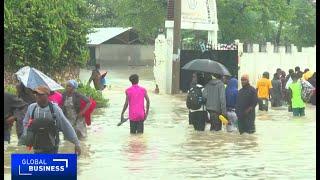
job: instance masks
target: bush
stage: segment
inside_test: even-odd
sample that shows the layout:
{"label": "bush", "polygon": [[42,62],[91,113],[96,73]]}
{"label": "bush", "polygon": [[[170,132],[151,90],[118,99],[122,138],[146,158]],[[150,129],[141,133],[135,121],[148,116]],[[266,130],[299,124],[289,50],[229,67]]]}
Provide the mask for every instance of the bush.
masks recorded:
{"label": "bush", "polygon": [[47,74],[51,74],[57,71],[60,72],[61,67],[79,65],[85,65],[89,56],[89,52],[87,46],[87,36],[91,31],[91,23],[87,18],[90,10],[85,0],[50,0],[46,1],[36,0],[9,0],[4,3],[4,33],[5,31],[4,61],[5,67],[14,71],[24,66],[28,65],[34,67]]}
{"label": "bush", "polygon": [[15,86],[13,85],[6,85],[4,88],[5,92],[12,94],[17,95],[17,90]]}
{"label": "bush", "polygon": [[[101,92],[98,91],[93,88],[92,88],[86,83],[80,82],[77,91],[78,92],[88,97],[89,97],[93,98],[96,102],[97,104],[97,108],[106,107],[110,106],[109,105],[109,99],[104,98]],[[59,91],[62,93],[63,93],[64,90]]]}
{"label": "bush", "polygon": [[77,91],[78,92],[89,97],[93,98],[97,103],[97,107],[108,107],[109,105],[109,99],[104,98],[101,92],[97,91],[96,89],[92,88],[88,85],[83,83],[80,83],[78,88]]}

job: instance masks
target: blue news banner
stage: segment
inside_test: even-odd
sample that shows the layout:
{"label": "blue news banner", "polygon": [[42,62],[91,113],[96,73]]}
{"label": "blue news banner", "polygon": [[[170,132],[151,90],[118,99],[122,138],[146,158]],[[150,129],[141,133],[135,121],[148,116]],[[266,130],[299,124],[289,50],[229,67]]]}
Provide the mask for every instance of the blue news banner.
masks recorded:
{"label": "blue news banner", "polygon": [[77,180],[77,154],[11,154],[11,176],[12,180],[70,180]]}

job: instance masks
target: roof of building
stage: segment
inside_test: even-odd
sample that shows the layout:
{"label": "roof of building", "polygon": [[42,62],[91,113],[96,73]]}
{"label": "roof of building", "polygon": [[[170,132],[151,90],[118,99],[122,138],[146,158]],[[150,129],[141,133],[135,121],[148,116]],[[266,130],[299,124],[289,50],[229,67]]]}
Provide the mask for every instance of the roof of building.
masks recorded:
{"label": "roof of building", "polygon": [[111,39],[127,31],[132,29],[132,27],[123,28],[121,27],[110,27],[106,28],[93,28],[93,30],[94,32],[87,35],[88,38],[87,45],[97,45],[101,44],[106,41]]}

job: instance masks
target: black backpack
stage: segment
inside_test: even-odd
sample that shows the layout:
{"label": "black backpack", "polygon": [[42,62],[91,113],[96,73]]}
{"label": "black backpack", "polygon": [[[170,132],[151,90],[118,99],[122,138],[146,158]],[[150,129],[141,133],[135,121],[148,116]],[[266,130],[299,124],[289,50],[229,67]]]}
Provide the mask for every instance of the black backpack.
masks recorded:
{"label": "black backpack", "polygon": [[35,110],[37,106],[33,109],[31,117],[32,121],[30,125],[27,130],[26,143],[24,143],[28,146],[32,146],[36,149],[47,150],[51,150],[57,147],[59,143],[59,132],[58,128],[56,124],[56,117],[53,110],[53,106],[52,103],[49,103],[49,106],[52,117],[52,119],[42,118],[40,118],[34,119],[34,116]]}
{"label": "black backpack", "polygon": [[202,95],[202,91],[203,87],[199,87],[195,86],[196,87],[192,87],[189,91],[187,96],[186,105],[188,109],[195,110],[199,109],[204,103],[204,101]]}

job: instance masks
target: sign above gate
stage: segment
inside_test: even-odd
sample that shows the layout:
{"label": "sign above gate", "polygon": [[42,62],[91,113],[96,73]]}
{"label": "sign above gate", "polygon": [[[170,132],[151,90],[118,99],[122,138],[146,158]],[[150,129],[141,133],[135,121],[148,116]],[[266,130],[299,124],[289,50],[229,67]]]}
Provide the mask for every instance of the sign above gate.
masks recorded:
{"label": "sign above gate", "polygon": [[205,30],[209,31],[218,30],[217,14],[216,7],[216,1],[214,0],[182,0],[181,5],[181,29]]}

